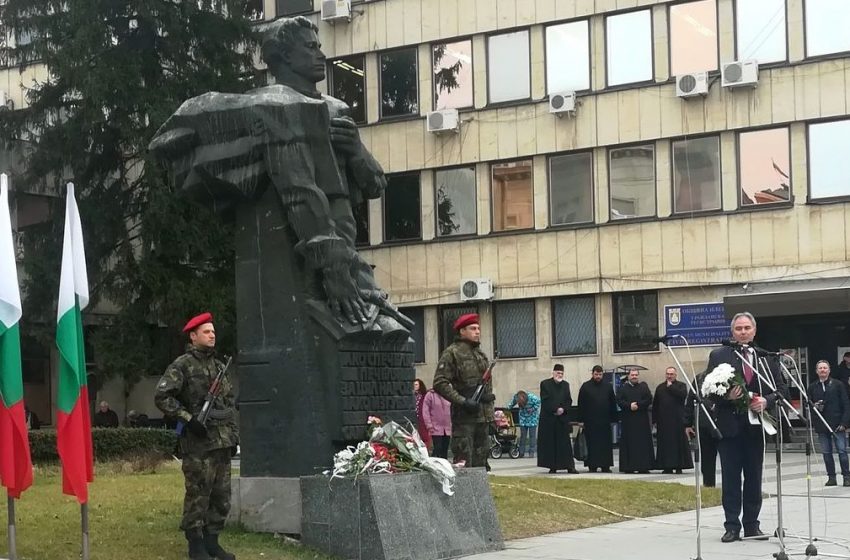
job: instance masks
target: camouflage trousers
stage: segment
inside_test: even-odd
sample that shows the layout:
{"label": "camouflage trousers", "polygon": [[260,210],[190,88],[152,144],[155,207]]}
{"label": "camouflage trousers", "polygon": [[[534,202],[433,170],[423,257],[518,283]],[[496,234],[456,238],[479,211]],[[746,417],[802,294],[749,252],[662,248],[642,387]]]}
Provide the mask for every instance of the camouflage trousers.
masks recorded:
{"label": "camouflage trousers", "polygon": [[462,424],[453,424],[451,446],[453,457],[453,462],[466,461],[466,467],[485,467],[491,444],[487,423],[464,423]]}
{"label": "camouflage trousers", "polygon": [[217,534],[221,532],[230,509],[231,493],[231,453],[229,447],[200,453],[188,453],[183,455],[182,466],[185,482],[185,497],[181,529],[188,531],[204,529],[210,533]]}

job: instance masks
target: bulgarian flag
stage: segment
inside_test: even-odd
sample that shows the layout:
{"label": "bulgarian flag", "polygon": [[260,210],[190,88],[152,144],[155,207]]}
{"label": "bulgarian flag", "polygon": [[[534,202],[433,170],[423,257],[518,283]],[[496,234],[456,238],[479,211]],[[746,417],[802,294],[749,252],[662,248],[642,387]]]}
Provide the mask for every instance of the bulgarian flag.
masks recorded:
{"label": "bulgarian flag", "polygon": [[20,346],[19,321],[23,313],[17,279],[17,274],[9,208],[7,176],[3,173],[0,177],[0,271],[0,324],[0,481],[11,497],[17,498],[32,484],[33,476],[24,405]]}
{"label": "bulgarian flag", "polygon": [[81,312],[89,303],[89,294],[81,222],[74,195],[73,183],[68,183],[67,192],[63,247],[58,305],[56,342],[60,354],[57,405],[57,447],[62,465],[63,483],[63,492],[76,497],[82,505],[88,502],[88,483],[93,481],[93,454]]}

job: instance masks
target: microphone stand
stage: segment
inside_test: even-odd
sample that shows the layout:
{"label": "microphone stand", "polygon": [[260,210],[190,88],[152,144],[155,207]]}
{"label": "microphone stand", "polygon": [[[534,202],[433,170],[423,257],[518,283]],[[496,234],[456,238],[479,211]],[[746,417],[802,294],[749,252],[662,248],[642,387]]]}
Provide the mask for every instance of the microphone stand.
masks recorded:
{"label": "microphone stand", "polygon": [[[723,438],[713,419],[706,408],[697,383],[696,374],[692,371],[693,383],[672,348],[667,344],[667,340],[659,340],[668,351],[678,368],[682,372],[689,389],[694,394],[694,403],[693,408],[696,445],[694,452],[694,466],[696,509],[696,557],[692,560],[703,560],[701,554],[701,511],[702,507],[701,492],[701,458],[702,452],[699,434],[701,410],[704,413],[710,424],[713,436],[718,439]],[[684,336],[676,335],[667,338],[679,338],[688,346],[688,341]]]}

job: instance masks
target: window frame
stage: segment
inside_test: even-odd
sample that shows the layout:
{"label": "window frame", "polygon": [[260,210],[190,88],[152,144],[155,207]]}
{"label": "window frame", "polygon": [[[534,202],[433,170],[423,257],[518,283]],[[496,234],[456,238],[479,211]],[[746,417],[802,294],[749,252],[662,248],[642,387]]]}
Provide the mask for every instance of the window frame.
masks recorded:
{"label": "window frame", "polygon": [[[736,176],[738,211],[756,211],[792,207],[794,204],[794,195],[793,188],[794,184],[793,157],[791,146],[791,132],[790,123],[777,125],[773,124],[738,130],[735,135]],[[743,205],[743,199],[741,164],[742,159],[741,154],[741,146],[740,139],[742,134],[757,132],[762,131],[777,130],[779,129],[786,129],[788,133],[788,149],[789,173],[790,177],[789,182],[789,200],[770,203],[761,204]],[[808,143],[808,131],[806,135]]]}
{"label": "window frame", "polygon": [[362,78],[363,82],[363,104],[364,120],[361,122],[355,120],[355,124],[362,125],[369,124],[368,107],[369,98],[368,95],[367,78],[366,73],[367,70],[366,53],[356,53],[348,55],[339,56],[332,59],[328,59],[326,63],[326,78],[328,95],[334,94],[332,67],[334,61],[355,57],[361,57],[363,61],[363,70],[364,74]]}
{"label": "window frame", "polygon": [[[666,22],[667,28],[667,43],[669,71],[671,78],[685,74],[673,74],[672,70],[673,60],[672,25],[671,10],[675,7],[682,5],[704,1],[706,0],[678,0],[667,4]],[[703,71],[707,72],[711,75],[716,75],[720,73],[723,64],[721,60],[720,51],[720,23],[719,4],[717,0],[707,0],[714,2],[715,14],[715,33],[716,37],[715,44],[715,50],[717,61],[717,68],[702,70],[685,73],[690,74]],[[737,42],[737,33],[734,40]]]}
{"label": "window frame", "polygon": [[[435,226],[434,237],[435,240],[450,240],[467,239],[477,237],[479,229],[478,202],[478,177],[477,168],[474,162],[466,165],[456,165],[445,167],[434,168],[432,171],[432,187]],[[458,169],[471,169],[473,172],[474,181],[473,185],[475,210],[475,231],[471,234],[439,235],[439,210],[437,196],[438,185],[437,182],[437,173],[441,171],[451,171]]]}
{"label": "window frame", "polygon": [[[534,158],[532,156],[507,159],[505,160],[496,160],[488,162],[489,188],[490,204],[489,202],[490,220],[490,234],[509,234],[513,233],[534,231],[535,227],[535,212],[536,210],[534,192]],[[495,208],[494,204],[495,200],[494,192],[493,169],[494,165],[506,164],[519,161],[529,161],[531,164],[531,204],[532,202],[531,213],[532,223],[530,227],[526,228],[506,229],[495,230]]]}
{"label": "window frame", "polygon": [[428,43],[430,49],[432,92],[432,111],[436,111],[437,99],[437,84],[434,78],[435,74],[434,55],[434,47],[438,45],[445,44],[456,43],[464,41],[469,41],[470,45],[472,80],[471,86],[472,90],[472,103],[467,106],[453,108],[459,111],[469,110],[475,108],[475,64],[473,35],[463,35],[465,36],[456,37],[439,41]]}
{"label": "window frame", "polygon": [[286,11],[281,9],[281,5],[285,3],[288,0],[275,0],[275,18],[286,17],[291,17],[301,15],[310,14],[315,12],[314,5],[311,4],[310,8],[305,10],[295,12],[291,12],[287,13]]}
{"label": "window frame", "polygon": [[812,189],[811,172],[812,168],[810,131],[811,125],[825,124],[833,122],[844,121],[850,122],[850,115],[841,115],[832,117],[819,119],[813,119],[805,122],[806,128],[805,140],[806,148],[806,164],[807,192],[806,203],[816,205],[827,204],[850,201],[850,189],[848,189],[848,194],[829,197],[817,198],[812,198]]}
{"label": "window frame", "polygon": [[593,56],[593,31],[590,22],[590,17],[583,17],[573,18],[549,23],[543,26],[544,56],[544,90],[546,93],[546,100],[552,95],[549,91],[549,75],[547,63],[549,58],[549,47],[546,35],[548,28],[583,21],[587,22],[588,32],[588,88],[574,91],[578,94],[591,92],[593,88],[592,78]]}
{"label": "window frame", "polygon": [[[265,8],[265,4],[264,0],[257,0],[260,5],[260,17],[256,18],[248,17],[249,21],[258,23],[266,20]],[[277,0],[275,3],[275,8],[277,8]]]}
{"label": "window frame", "polygon": [[[602,27],[603,35],[603,44],[605,76],[604,90],[631,89],[643,86],[657,83],[655,78],[656,64],[654,42],[655,32],[655,25],[651,7],[642,6],[640,7],[611,12],[604,14]],[[608,34],[607,23],[609,18],[640,11],[645,11],[649,13],[650,17],[651,57],[652,77],[646,80],[612,85],[610,81],[608,38]]]}
{"label": "window frame", "polygon": [[[669,159],[670,163],[669,167],[670,191],[669,189],[671,217],[685,217],[707,215],[724,212],[723,197],[723,172],[722,143],[721,132],[712,132],[699,134],[680,136],[669,139],[669,151],[670,155]],[[673,146],[674,142],[695,140],[712,137],[717,138],[718,155],[719,187],[720,199],[718,208],[689,211],[677,211],[675,207],[675,162]],[[737,179],[740,181],[740,174]]]}
{"label": "window frame", "polygon": [[[527,103],[533,99],[533,89],[531,52],[532,48],[531,33],[531,27],[527,26],[506,30],[501,30],[484,35],[485,45],[485,75],[487,87],[487,97],[486,108],[514,105]],[[492,101],[492,93],[489,80],[490,72],[490,41],[492,37],[520,32],[525,32],[527,36],[529,57],[528,58],[528,91],[529,93],[527,97],[503,101]]]}
{"label": "window frame", "polygon": [[631,291],[611,292],[611,299],[612,333],[613,336],[612,345],[612,354],[641,354],[656,353],[660,352],[658,343],[654,343],[654,349],[638,350],[624,350],[618,347],[620,325],[619,324],[619,316],[617,303],[617,298],[624,295],[645,295],[654,294],[656,299],[655,319],[657,328],[656,331],[660,333],[661,320],[658,311],[659,303],[658,290],[640,290],[636,291]]}
{"label": "window frame", "polygon": [[[550,228],[562,228],[567,229],[581,227],[585,227],[596,223],[596,203],[597,193],[595,161],[595,153],[593,148],[574,150],[563,152],[554,153],[546,155],[546,173],[548,204],[548,222]],[[590,220],[565,224],[555,224],[553,218],[552,213],[554,209],[552,190],[552,160],[559,157],[571,155],[580,155],[587,153],[590,157]]]}
{"label": "window frame", "polygon": [[[759,63],[759,69],[767,69],[775,67],[783,66],[787,64],[790,56],[789,49],[789,34],[788,17],[789,13],[788,4],[788,0],[783,0],[785,8],[785,56],[783,60],[765,63]],[[735,61],[741,61],[738,40],[739,40],[738,27],[738,0],[732,1],[733,20],[734,48],[733,50]],[[803,39],[804,45],[805,52],[805,35]]]}
{"label": "window frame", "polygon": [[[630,223],[634,222],[655,220],[659,219],[657,182],[658,180],[658,161],[657,156],[658,148],[657,141],[652,140],[648,141],[643,141],[611,145],[605,147],[606,166],[608,178],[608,221],[605,223]],[[652,146],[653,150],[653,179],[655,203],[654,213],[652,215],[640,216],[636,216],[632,218],[613,218],[612,213],[612,192],[611,183],[612,179],[611,168],[611,160],[610,156],[611,150],[634,147],[639,147],[642,146]],[[671,155],[671,170],[672,168],[672,153]]]}
{"label": "window frame", "polygon": [[[539,357],[539,351],[537,337],[537,300],[533,298],[522,298],[518,299],[495,300],[492,305],[493,323],[493,332],[492,341],[494,352],[499,352],[499,359],[531,359]],[[532,327],[533,325],[534,354],[530,355],[505,355],[500,348],[497,347],[498,337],[498,320],[500,304],[517,304],[520,303],[531,303],[532,307],[533,318]]]}
{"label": "window frame", "polygon": [[387,239],[387,228],[386,193],[386,189],[382,194],[381,199],[382,221],[382,244],[389,245],[397,245],[421,242],[423,239],[422,202],[421,192],[422,184],[422,170],[413,170],[388,174],[388,182],[390,177],[409,175],[418,177],[419,193],[419,233],[418,237],[401,239]]}
{"label": "window frame", "polygon": [[420,310],[422,315],[422,325],[423,337],[421,341],[422,349],[422,362],[417,359],[415,344],[414,346],[413,357],[413,363],[419,365],[427,364],[427,343],[426,320],[425,316],[427,307],[423,305],[417,305],[415,306],[410,306],[400,307],[399,310],[401,313],[406,315],[411,309]]}
{"label": "window frame", "polygon": [[[422,112],[419,75],[419,50],[417,45],[405,46],[382,50],[375,53],[377,57],[378,111],[378,122],[391,122],[418,119],[422,118]],[[383,116],[383,83],[381,65],[382,56],[389,54],[409,50],[415,52],[415,73],[416,95],[417,112],[402,115],[388,116]]]}
{"label": "window frame", "polygon": [[808,51],[808,32],[807,9],[808,3],[813,0],[802,0],[803,44],[803,53],[804,51],[803,61],[807,62],[812,61],[829,60],[839,58],[844,58],[850,55],[850,49],[842,51],[835,52],[817,55],[810,55]]}
{"label": "window frame", "polygon": [[[575,295],[557,296],[550,298],[550,311],[551,341],[552,357],[591,356],[598,356],[600,347],[599,332],[599,314],[597,298],[595,294],[577,294]],[[563,300],[569,300],[571,299],[589,299],[593,302],[594,316],[594,338],[595,352],[591,353],[559,353],[556,343],[556,318],[555,309],[556,301]]]}

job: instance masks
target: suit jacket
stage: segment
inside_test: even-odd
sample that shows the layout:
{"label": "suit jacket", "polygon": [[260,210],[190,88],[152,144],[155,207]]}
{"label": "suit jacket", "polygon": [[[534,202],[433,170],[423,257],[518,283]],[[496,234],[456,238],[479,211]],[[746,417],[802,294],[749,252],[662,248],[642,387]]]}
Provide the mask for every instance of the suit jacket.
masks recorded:
{"label": "suit jacket", "polygon": [[[829,378],[823,386],[819,380],[809,385],[808,392],[809,396],[813,404],[822,401],[823,407],[820,413],[833,430],[840,425],[846,427],[850,426],[850,401],[841,382],[835,379]],[[811,416],[817,433],[828,433],[829,431],[816,413],[812,412]]]}
{"label": "suit jacket", "polygon": [[[723,437],[735,437],[742,433],[761,437],[761,427],[749,424],[748,414],[739,412],[735,404],[731,401],[722,397],[710,396],[715,405],[716,423]],[[777,389],[776,393],[762,382],[755,374],[746,389],[750,392],[758,394],[767,399],[767,410],[771,410],[782,395],[787,399],[788,395],[787,387],[781,374],[778,360],[774,357],[767,357],[766,361],[769,370],[767,373]],[[743,375],[743,365],[734,348],[724,346],[716,349],[711,352],[706,370],[706,374],[710,373],[715,367],[722,363],[730,364],[735,370]]]}

